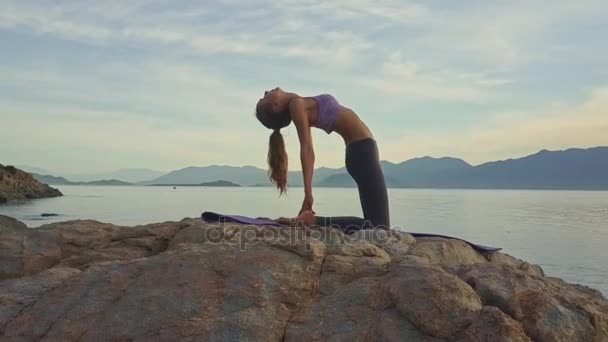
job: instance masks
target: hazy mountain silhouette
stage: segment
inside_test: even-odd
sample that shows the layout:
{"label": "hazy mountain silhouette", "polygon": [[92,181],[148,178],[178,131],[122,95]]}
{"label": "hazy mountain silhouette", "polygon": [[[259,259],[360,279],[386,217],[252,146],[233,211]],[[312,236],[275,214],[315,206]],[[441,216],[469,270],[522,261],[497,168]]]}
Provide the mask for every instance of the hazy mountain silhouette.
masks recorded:
{"label": "hazy mountain silhouette", "polygon": [[30,173],[34,178],[40,182],[51,185],[95,185],[102,186],[133,185],[130,183],[114,179],[104,180],[98,180],[86,182],[74,182],[62,177],[53,176],[49,175],[42,175],[35,173]]}
{"label": "hazy mountain silhouette", "polygon": [[608,189],[608,147],[598,147],[586,149],[570,149],[563,151],[551,151],[543,150],[535,154],[522,158],[487,163],[465,170],[457,170],[452,172],[442,173],[434,181],[435,187],[464,188],[539,189]]}
{"label": "hazy mountain silhouette", "polygon": [[151,181],[145,182],[143,184],[199,184],[205,182],[211,182],[219,180],[224,180],[239,184],[245,185],[264,184],[268,183],[267,171],[251,166],[236,167],[234,166],[226,166],[214,165],[205,167],[188,167],[183,169],[172,171]]}
{"label": "hazy mountain silhouette", "polygon": [[124,182],[135,183],[145,181],[159,177],[165,174],[166,172],[142,168],[126,168],[108,172],[85,174],[77,174],[65,175],[65,177],[71,180],[79,182],[85,182],[96,181],[101,179],[108,180],[119,180]]}
{"label": "hazy mountain silhouette", "polygon": [[40,182],[51,185],[72,185],[75,183],[70,181],[63,177],[59,177],[55,176],[38,174],[39,173],[30,172],[33,177]]}
{"label": "hazy mountain silhouette", "polygon": [[[338,173],[330,176],[317,183],[315,186],[322,187],[339,187],[341,188],[356,187],[356,184],[353,178],[347,173]],[[398,188],[403,187],[401,183],[392,177],[385,174],[385,180],[387,187],[392,188]]]}
{"label": "hazy mountain silhouette", "polygon": [[[68,183],[89,182],[96,182],[100,180],[116,180],[129,183],[134,183],[146,181],[159,177],[165,174],[165,172],[143,168],[126,168],[108,172],[92,173],[73,173],[61,174],[50,170],[27,165],[19,166],[19,168],[29,173],[49,177],[64,178]],[[57,185],[64,184],[60,179],[48,178],[53,180]]]}
{"label": "hazy mountain silhouette", "polygon": [[54,173],[46,169],[37,167],[36,166],[26,165],[15,165],[15,167],[24,171],[32,174],[34,173],[44,175],[50,175]]}
{"label": "hazy mountain silhouette", "polygon": [[[526,157],[487,163],[475,167],[460,159],[447,157],[441,158],[426,157],[412,159],[397,164],[382,160],[381,164],[389,187],[423,188],[477,188],[520,189],[608,189],[608,147],[598,147],[586,149],[571,149],[564,151],[542,151]],[[214,181],[221,179],[244,185],[261,185],[269,183],[266,170],[250,166],[239,167],[214,165],[206,167],[191,167],[170,172],[146,184],[195,184]],[[315,169],[313,182],[314,186],[339,187],[354,187],[355,183],[348,175],[345,168],[323,168]],[[291,171],[288,175],[288,184],[293,187],[302,186],[302,174],[298,171]]]}
{"label": "hazy mountain silhouette", "polygon": [[432,187],[435,179],[447,172],[458,171],[464,171],[473,167],[471,165],[460,159],[448,157],[438,158],[433,158],[428,156],[426,157],[411,159],[398,164],[394,164],[389,162],[383,162],[382,165],[386,178],[393,178],[396,182],[395,187],[412,187],[416,188],[425,187]]}

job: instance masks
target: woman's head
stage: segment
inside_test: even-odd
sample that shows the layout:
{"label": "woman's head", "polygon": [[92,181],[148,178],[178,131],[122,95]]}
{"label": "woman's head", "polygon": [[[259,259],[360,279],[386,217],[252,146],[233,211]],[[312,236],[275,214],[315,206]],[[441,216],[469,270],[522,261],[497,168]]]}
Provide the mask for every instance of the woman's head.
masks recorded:
{"label": "woman's head", "polygon": [[256,116],[261,123],[267,128],[276,130],[288,126],[291,122],[291,118],[289,114],[290,95],[278,87],[264,92],[264,97],[259,100],[256,106]]}
{"label": "woman's head", "polygon": [[280,132],[280,129],[287,126],[291,123],[291,117],[289,111],[289,104],[291,97],[278,87],[264,93],[264,97],[259,100],[256,106],[256,116],[261,123],[266,127],[273,130],[273,132],[270,137],[267,160],[269,167],[269,177],[272,183],[274,183],[282,195],[287,190],[287,182],[288,158],[285,148],[283,136]]}

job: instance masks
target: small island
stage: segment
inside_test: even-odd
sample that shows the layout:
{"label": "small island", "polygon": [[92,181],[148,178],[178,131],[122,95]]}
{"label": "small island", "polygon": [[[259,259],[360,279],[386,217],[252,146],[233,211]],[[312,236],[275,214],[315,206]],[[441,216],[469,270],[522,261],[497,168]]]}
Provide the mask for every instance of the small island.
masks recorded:
{"label": "small island", "polygon": [[209,182],[205,182],[200,184],[200,186],[219,187],[240,187],[241,185],[228,181],[222,180],[216,180],[218,181]]}
{"label": "small island", "polygon": [[80,182],[75,185],[87,185],[106,186],[123,186],[134,185],[131,183],[122,181],[114,179],[109,179],[111,180],[102,180],[86,182]]}
{"label": "small island", "polygon": [[163,186],[176,187],[180,186],[185,187],[183,186],[192,187],[196,186],[201,187],[241,187],[241,185],[239,184],[224,180],[215,180],[217,181],[198,183],[200,184],[152,184],[149,186]]}

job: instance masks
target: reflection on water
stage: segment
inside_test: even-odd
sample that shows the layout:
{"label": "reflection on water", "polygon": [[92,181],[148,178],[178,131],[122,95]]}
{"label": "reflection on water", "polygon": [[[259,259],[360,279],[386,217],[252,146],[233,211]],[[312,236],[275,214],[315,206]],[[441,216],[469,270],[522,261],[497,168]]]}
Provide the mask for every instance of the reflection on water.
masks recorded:
{"label": "reflection on water", "polygon": [[[548,274],[596,288],[608,295],[608,192],[560,191],[464,190],[437,190],[389,189],[392,224],[405,231],[434,233],[452,235],[486,245],[503,247],[505,252],[527,261],[540,264]],[[59,186],[65,197],[31,201],[0,207],[0,214],[15,217],[32,227],[52,222],[84,218],[124,225],[132,225],[195,217],[206,210],[255,216],[273,217],[295,215],[300,207],[302,198],[302,188],[291,188],[289,194],[280,198],[271,188],[257,188],[139,187]],[[356,189],[336,189],[320,188],[315,190],[315,210],[320,215],[362,215]],[[41,217],[41,213],[57,213],[58,217]]]}

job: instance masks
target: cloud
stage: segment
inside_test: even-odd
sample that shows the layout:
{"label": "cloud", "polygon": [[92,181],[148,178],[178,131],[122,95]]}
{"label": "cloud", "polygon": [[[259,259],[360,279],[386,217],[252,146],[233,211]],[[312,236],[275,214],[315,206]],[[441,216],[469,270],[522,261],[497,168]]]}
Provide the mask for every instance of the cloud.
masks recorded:
{"label": "cloud", "polygon": [[[12,68],[0,67],[0,84],[6,84],[5,92],[0,98],[3,113],[7,113],[15,102],[21,101],[22,111],[30,115],[41,116],[45,114],[44,108],[79,107],[83,112],[74,115],[74,119],[96,112],[87,110],[109,109],[116,111],[130,112],[140,116],[163,117],[171,120],[218,126],[230,124],[234,126],[235,122],[229,118],[241,115],[251,107],[261,90],[237,85],[208,68],[202,66],[156,60],[131,63],[117,62],[109,62],[95,66],[85,72],[69,69],[61,71],[44,67]],[[8,90],[12,90],[22,100],[11,100]],[[62,111],[50,111],[55,114]]]}
{"label": "cloud", "polygon": [[432,132],[408,131],[406,127],[402,133],[405,138],[399,139],[385,139],[383,156],[395,161],[423,155],[444,156],[446,155],[460,157],[470,162],[478,163],[500,159],[519,157],[537,152],[541,149],[564,149],[574,147],[608,146],[607,134],[608,130],[608,87],[594,89],[582,103],[554,105],[532,111],[512,112],[489,115],[487,119],[468,129],[438,133]]}
{"label": "cloud", "polygon": [[366,85],[386,94],[405,96],[419,100],[428,100],[439,99],[460,102],[477,102],[491,95],[495,88],[512,83],[511,79],[493,78],[483,73],[467,73],[445,69],[420,66],[418,63],[404,60],[401,51],[394,51],[381,67],[377,76],[370,79],[361,80],[362,84]]}
{"label": "cloud", "polygon": [[[154,0],[63,0],[59,2],[0,0],[0,32],[9,38],[0,73],[0,118],[16,127],[10,137],[31,136],[22,149],[9,145],[12,140],[2,136],[0,155],[28,156],[30,165],[50,150],[65,157],[77,149],[84,149],[80,156],[104,154],[104,163],[121,167],[135,159],[152,168],[172,168],[184,164],[226,163],[263,165],[268,133],[252,119],[253,104],[264,86],[280,85],[302,93],[330,92],[362,113],[377,113],[364,119],[387,146],[382,156],[395,161],[426,154],[463,155],[475,162],[530,153],[539,149],[602,143],[597,127],[605,128],[605,123],[590,106],[605,97],[600,90],[583,102],[573,100],[583,88],[605,83],[605,48],[599,43],[608,8],[601,0],[537,2],[462,2],[455,4],[399,0],[251,0],[221,0],[205,3],[188,0],[165,2]],[[319,165],[341,166],[344,149],[337,135],[317,140]],[[496,108],[524,108],[533,106],[545,109],[498,113]],[[297,155],[297,138],[292,129],[289,139],[290,154]],[[548,107],[546,100],[559,97],[572,104]],[[567,80],[557,88],[552,87],[557,75]],[[118,146],[137,146],[127,154]],[[80,165],[74,156],[72,167]],[[576,63],[576,70],[565,69]]]}
{"label": "cloud", "polygon": [[436,63],[466,63],[508,70],[524,65],[553,58],[551,54],[554,45],[559,45],[560,39],[553,35],[564,26],[571,27],[578,23],[583,24],[593,20],[597,21],[608,14],[608,8],[603,0],[588,0],[580,2],[565,0],[552,1],[549,6],[546,2],[518,1],[506,2],[461,2],[457,5],[429,7],[426,15],[420,17],[409,26],[415,28],[415,34],[404,35],[404,44],[400,47],[409,54],[426,57]]}
{"label": "cloud", "polygon": [[[147,1],[126,2],[122,4],[112,1],[108,2],[88,1],[66,2],[49,9],[45,7],[8,1],[0,4],[0,28],[27,30],[39,34],[48,34],[71,40],[81,41],[90,44],[123,44],[134,42],[152,45],[159,44],[188,50],[195,53],[205,55],[223,53],[241,55],[266,56],[270,55],[298,59],[318,64],[338,66],[351,65],[363,50],[368,49],[369,45],[363,37],[344,30],[324,30],[308,16],[298,16],[301,23],[295,31],[292,21],[293,11],[281,16],[280,8],[258,10],[257,15],[265,16],[259,19],[240,5],[222,2],[232,7],[214,9],[211,5],[202,10],[188,6],[183,10],[171,11],[148,9],[155,2]],[[240,27],[249,23],[250,27],[236,32],[231,26]],[[266,20],[272,25],[259,25]],[[223,18],[218,23],[217,17]]]}
{"label": "cloud", "polygon": [[402,0],[398,1],[390,0],[325,0],[288,0],[290,1],[274,2],[274,5],[279,7],[288,12],[295,13],[313,13],[316,17],[320,16],[335,20],[348,19],[357,19],[373,17],[382,20],[391,20],[396,22],[407,23],[416,21],[423,17],[428,15],[428,8],[419,2]]}

